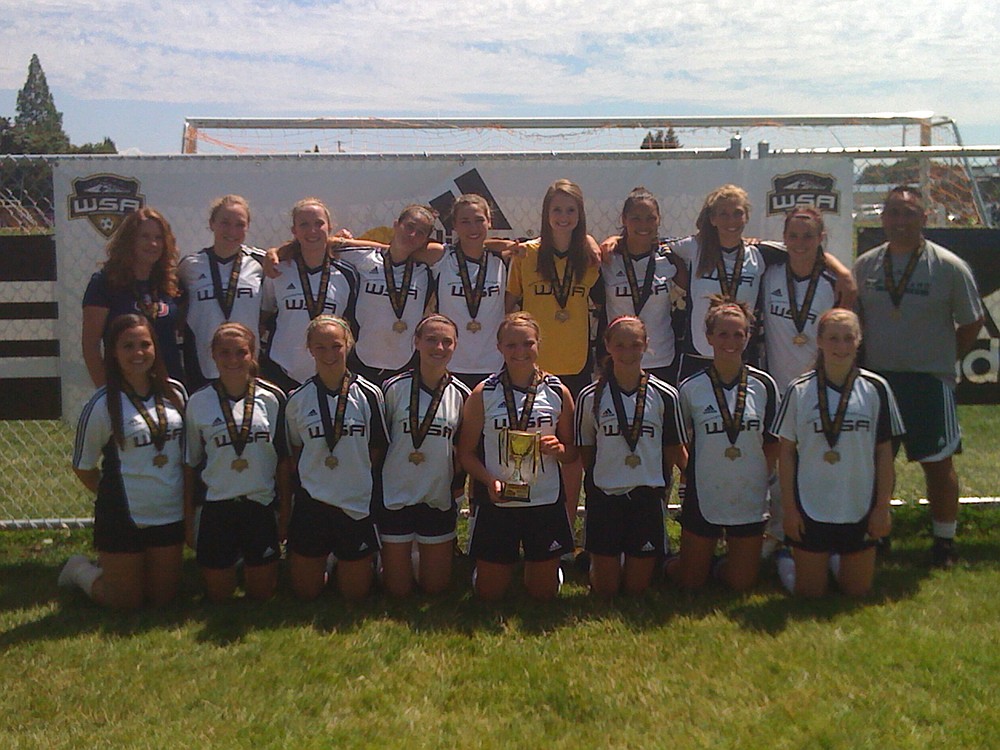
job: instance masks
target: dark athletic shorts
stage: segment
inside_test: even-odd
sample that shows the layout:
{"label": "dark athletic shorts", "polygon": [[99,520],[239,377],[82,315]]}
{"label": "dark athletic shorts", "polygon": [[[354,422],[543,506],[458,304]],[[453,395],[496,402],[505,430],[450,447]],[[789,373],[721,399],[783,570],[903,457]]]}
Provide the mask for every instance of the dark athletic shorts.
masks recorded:
{"label": "dark athletic shorts", "polygon": [[618,557],[621,553],[636,557],[658,557],[664,553],[665,545],[664,507],[663,503],[665,491],[662,487],[637,487],[624,495],[608,495],[588,481],[586,488],[585,549],[593,554]]}
{"label": "dark athletic shorts", "polygon": [[339,560],[350,561],[360,560],[376,553],[378,549],[377,531],[371,516],[356,520],[350,517],[341,509],[313,499],[304,489],[300,488],[296,493],[288,531],[288,550],[306,557],[324,557],[332,552]]}
{"label": "dark athletic shorts", "polygon": [[525,561],[540,562],[555,559],[574,549],[574,542],[567,515],[562,494],[556,503],[532,507],[505,508],[495,505],[487,499],[478,499],[472,519],[469,553],[473,559],[499,564],[515,564],[523,547]]}
{"label": "dark athletic shorts", "polygon": [[94,547],[101,552],[117,554],[139,554],[150,548],[183,545],[185,536],[185,526],[183,521],[160,525],[140,527],[135,524],[128,512],[124,499],[119,500],[103,497],[99,493],[95,506],[95,517],[93,533]]}
{"label": "dark athletic shorts", "polygon": [[201,509],[196,547],[197,562],[200,566],[211,569],[226,569],[235,566],[241,557],[247,567],[263,566],[276,561],[280,558],[280,545],[274,504],[267,506],[244,497],[217,501],[206,502]]}
{"label": "dark athletic shorts", "polygon": [[403,543],[415,541],[421,544],[434,544],[452,541],[456,537],[457,507],[453,500],[451,507],[447,510],[436,509],[422,503],[395,510],[381,508],[378,514],[378,532],[382,543]]}

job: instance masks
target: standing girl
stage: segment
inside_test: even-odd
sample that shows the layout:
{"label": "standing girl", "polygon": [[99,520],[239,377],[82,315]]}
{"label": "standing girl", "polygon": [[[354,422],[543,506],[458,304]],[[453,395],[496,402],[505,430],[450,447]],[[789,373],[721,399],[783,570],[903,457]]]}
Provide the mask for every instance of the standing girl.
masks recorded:
{"label": "standing girl", "polygon": [[264,376],[288,393],[315,373],[313,360],[303,345],[306,330],[311,320],[321,315],[337,315],[352,321],[359,285],[357,274],[353,268],[333,258],[327,242],[331,224],[329,211],[321,201],[315,198],[306,198],[297,202],[292,209],[292,233],[295,239],[289,249],[291,256],[277,265],[279,276],[265,278],[262,289],[262,312],[268,320],[269,339],[263,367]]}
{"label": "standing girl", "polygon": [[213,246],[183,257],[177,272],[186,298],[185,309],[184,364],[187,387],[193,391],[219,375],[210,349],[214,333],[221,324],[229,321],[241,323],[252,331],[258,330],[260,320],[263,252],[245,245],[246,233],[250,223],[250,210],[247,201],[239,195],[227,195],[212,202],[208,225],[214,236]]}
{"label": "standing girl", "polygon": [[[278,453],[285,450],[279,412],[285,401],[284,394],[272,384],[257,377],[256,336],[242,323],[226,322],[215,331],[210,348],[219,377],[192,395],[186,411],[187,447],[185,480],[185,512],[189,545],[195,549],[209,598],[217,602],[231,598],[237,584],[237,561],[243,559],[246,594],[258,601],[272,597],[276,589],[280,548],[276,484],[289,482],[289,464]],[[197,524],[195,520],[195,498],[198,479],[207,487]],[[281,529],[287,519],[287,508],[283,508]]]}
{"label": "standing girl", "polygon": [[310,322],[306,331],[307,348],[315,363],[316,375],[289,395],[286,406],[286,430],[299,478],[288,528],[289,567],[292,589],[297,596],[306,600],[317,598],[325,586],[327,558],[332,552],[338,560],[336,570],[338,587],[346,599],[357,600],[369,594],[373,580],[373,560],[379,544],[371,511],[373,504],[374,472],[378,471],[388,443],[381,390],[347,369],[347,358],[354,344],[352,329],[344,319],[323,314]]}
{"label": "standing girl", "polygon": [[59,577],[59,585],[76,585],[99,604],[121,609],[136,609],[144,603],[160,606],[174,598],[180,583],[184,534],[183,511],[183,413],[186,394],[178,381],[168,380],[151,322],[143,315],[124,314],[111,321],[105,341],[103,368],[108,384],[99,388],[83,409],[78,425],[73,458],[74,472],[88,490],[96,493],[94,531],[94,545],[99,552],[96,566],[81,554],[70,557]]}
{"label": "standing girl", "polygon": [[[680,556],[668,562],[668,574],[680,585],[691,590],[703,586],[711,571],[734,590],[746,590],[755,584],[758,574],[767,500],[768,479],[777,457],[778,441],[769,431],[779,402],[774,380],[766,373],[744,363],[743,352],[753,327],[753,316],[746,305],[715,297],[705,319],[705,336],[715,355],[708,368],[683,382],[679,390],[681,409],[689,442],[685,492],[680,518],[682,529]],[[717,542],[724,536],[729,553],[712,564]]]}
{"label": "standing girl", "polygon": [[609,356],[596,382],[582,389],[576,413],[576,438],[586,472],[586,549],[591,555],[590,577],[592,592],[601,596],[615,596],[622,587],[629,594],[637,594],[649,587],[656,564],[665,552],[664,501],[674,465],[684,469],[687,459],[683,444],[687,442],[678,405],[677,389],[643,370],[642,363],[648,340],[644,323],[634,315],[613,319],[603,337]]}
{"label": "standing girl", "polygon": [[177,342],[178,317],[177,246],[169,224],[161,213],[150,207],[144,207],[126,216],[107,244],[107,260],[100,271],[93,274],[83,296],[82,337],[83,357],[94,386],[105,385],[107,375],[101,351],[101,340],[107,335],[110,324],[117,316],[133,313],[143,314],[150,320],[157,337],[159,359],[163,360],[168,376],[180,381],[183,375],[180,348]]}
{"label": "standing girl", "polygon": [[[573,400],[564,384],[538,367],[540,332],[537,321],[527,312],[508,314],[497,331],[498,347],[505,361],[502,369],[475,387],[467,403],[459,443],[459,460],[474,480],[476,501],[469,550],[476,562],[475,585],[476,595],[487,600],[501,599],[511,584],[515,564],[524,548],[524,584],[530,596],[541,601],[556,596],[560,583],[559,561],[562,554],[573,550],[573,538],[565,507],[563,485],[557,465],[578,460],[573,440]],[[536,468],[534,482],[513,498],[505,483],[514,478],[514,464],[500,442],[506,428],[539,434],[537,446],[524,453],[522,469]]]}
{"label": "standing girl", "polygon": [[903,434],[902,421],[891,389],[881,376],[856,366],[856,356],[862,338],[858,318],[851,310],[830,309],[819,318],[817,341],[819,350],[816,368],[791,382],[773,428],[781,440],[779,469],[782,491],[786,543],[793,548],[793,560],[779,558],[779,572],[786,587],[800,595],[816,597],[826,594],[830,563],[841,591],[851,596],[863,596],[870,590],[874,576],[875,542],[890,532],[889,503],[894,482],[892,441]]}
{"label": "standing girl", "polygon": [[434,314],[423,319],[415,328],[414,343],[417,355],[416,368],[384,382],[386,420],[390,441],[382,473],[382,501],[378,521],[382,549],[383,583],[391,595],[408,595],[414,586],[414,573],[411,561],[414,540],[419,547],[417,583],[426,593],[436,594],[446,589],[450,581],[458,509],[452,494],[456,460],[454,447],[457,440],[464,402],[469,396],[469,389],[449,372],[448,366],[459,340],[456,324],[444,315]]}

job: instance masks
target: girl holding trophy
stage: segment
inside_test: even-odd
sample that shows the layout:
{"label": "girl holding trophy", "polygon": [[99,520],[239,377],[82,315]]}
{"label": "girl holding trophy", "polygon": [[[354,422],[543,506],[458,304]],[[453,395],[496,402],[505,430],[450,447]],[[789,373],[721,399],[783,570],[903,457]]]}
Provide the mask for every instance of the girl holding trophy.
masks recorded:
{"label": "girl holding trophy", "polygon": [[559,556],[573,549],[573,539],[565,507],[565,495],[558,465],[574,462],[578,455],[573,439],[573,400],[567,388],[557,378],[537,368],[540,334],[536,319],[526,312],[508,314],[497,331],[498,348],[504,359],[504,368],[476,386],[466,404],[459,444],[459,459],[474,481],[473,493],[477,503],[471,526],[469,550],[476,563],[474,586],[477,596],[490,601],[501,598],[509,588],[521,548],[524,554],[524,584],[530,596],[539,600],[553,599],[559,589]]}

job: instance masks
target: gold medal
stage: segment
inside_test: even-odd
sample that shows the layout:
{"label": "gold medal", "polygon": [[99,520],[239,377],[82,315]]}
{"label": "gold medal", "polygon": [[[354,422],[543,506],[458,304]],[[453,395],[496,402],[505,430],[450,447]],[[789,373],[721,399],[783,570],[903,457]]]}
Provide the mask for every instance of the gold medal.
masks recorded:
{"label": "gold medal", "polygon": [[409,462],[415,465],[419,465],[424,462],[425,458],[423,452],[418,450],[414,450],[409,454],[408,458]]}
{"label": "gold medal", "polygon": [[801,346],[805,345],[808,341],[808,337],[805,335],[800,333],[793,337],[793,343],[797,346]]}
{"label": "gold medal", "polygon": [[402,320],[396,320],[392,326],[392,330],[397,333],[402,333],[406,331],[408,327],[407,323]]}
{"label": "gold medal", "polygon": [[158,453],[152,460],[153,465],[157,468],[162,468],[168,464],[169,460],[167,456],[162,453]]}
{"label": "gold medal", "polygon": [[627,456],[624,460],[625,464],[630,468],[634,468],[638,467],[641,463],[641,458],[639,455],[632,453]]}
{"label": "gold medal", "polygon": [[471,320],[467,323],[466,328],[467,330],[473,333],[477,333],[482,329],[482,325],[478,321],[474,320]]}
{"label": "gold medal", "polygon": [[560,322],[566,322],[570,316],[567,310],[560,308],[555,314],[555,319]]}
{"label": "gold medal", "polygon": [[724,454],[727,459],[734,461],[741,457],[742,454],[741,451],[738,447],[731,445],[725,450]]}
{"label": "gold medal", "polygon": [[338,466],[339,462],[336,456],[330,455],[326,457],[324,462],[327,468],[334,469]]}
{"label": "gold medal", "polygon": [[237,472],[241,472],[245,470],[249,467],[249,462],[245,459],[241,457],[238,457],[231,462],[231,469]]}
{"label": "gold medal", "polygon": [[837,464],[840,460],[840,455],[838,451],[834,450],[829,450],[825,452],[823,457],[826,462],[832,465]]}

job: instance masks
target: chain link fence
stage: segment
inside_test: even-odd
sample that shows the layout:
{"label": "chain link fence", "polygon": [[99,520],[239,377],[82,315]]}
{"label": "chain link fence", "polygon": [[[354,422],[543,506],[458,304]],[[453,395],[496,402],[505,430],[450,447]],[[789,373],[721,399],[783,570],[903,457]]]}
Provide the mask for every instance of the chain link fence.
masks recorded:
{"label": "chain link fence", "polygon": [[[23,273],[24,258],[19,259],[15,273],[8,272],[16,238],[52,235],[55,213],[51,161],[43,157],[0,157],[0,269],[0,386],[17,400],[17,391],[30,379],[59,378],[58,357],[39,356],[32,342],[47,341],[66,346],[76,345],[61,339],[58,317],[78,315],[76,309],[61,309],[58,315],[38,312],[55,308],[55,275]],[[988,227],[1000,224],[1000,151],[947,145],[928,149],[881,146],[873,149],[858,148],[854,158],[853,218],[855,227],[879,225],[884,195],[893,184],[908,183],[922,185],[930,200],[929,225],[945,227]],[[57,419],[33,420],[1,415],[0,446],[4,467],[0,484],[0,528],[79,526],[90,522],[92,502],[70,471],[74,426]],[[661,195],[664,233],[678,235],[692,231],[688,217],[697,212],[699,200],[683,202]],[[250,241],[261,245],[286,234],[287,216],[259,217],[255,214]],[[595,230],[617,226],[620,205],[588,202],[588,219]],[[745,149],[729,150],[729,158],[766,158],[773,154],[807,152],[793,143],[786,150],[770,149],[762,144],[755,155]],[[537,211],[538,196],[508,199],[511,209],[524,212]],[[392,223],[394,206],[385,206],[370,204],[370,216],[377,216],[385,226]],[[174,224],[205,227],[208,215],[169,216]],[[348,227],[360,233],[373,227]],[[262,174],[266,175],[266,159],[262,161]],[[348,226],[352,217],[340,217]]]}

